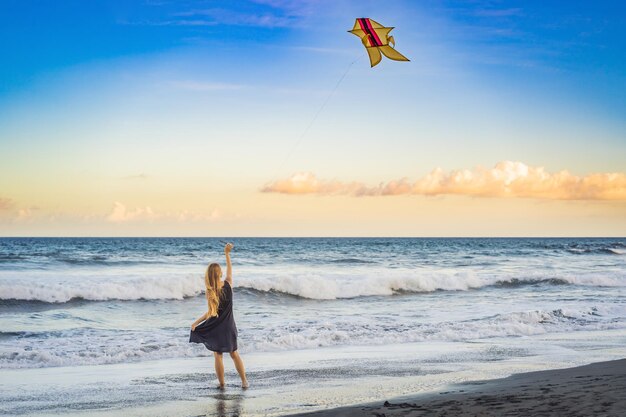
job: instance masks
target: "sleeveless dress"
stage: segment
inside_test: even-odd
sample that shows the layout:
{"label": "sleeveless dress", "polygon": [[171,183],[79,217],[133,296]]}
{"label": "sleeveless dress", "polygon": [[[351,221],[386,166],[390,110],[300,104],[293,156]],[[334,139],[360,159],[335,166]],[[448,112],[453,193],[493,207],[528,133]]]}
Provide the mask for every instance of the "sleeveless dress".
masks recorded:
{"label": "sleeveless dress", "polygon": [[237,350],[237,328],[234,320],[232,303],[233,295],[232,289],[228,281],[225,281],[222,290],[222,295],[219,303],[218,312],[218,316],[210,318],[199,324],[195,329],[191,331],[189,342],[204,344],[207,349],[214,352],[232,352]]}

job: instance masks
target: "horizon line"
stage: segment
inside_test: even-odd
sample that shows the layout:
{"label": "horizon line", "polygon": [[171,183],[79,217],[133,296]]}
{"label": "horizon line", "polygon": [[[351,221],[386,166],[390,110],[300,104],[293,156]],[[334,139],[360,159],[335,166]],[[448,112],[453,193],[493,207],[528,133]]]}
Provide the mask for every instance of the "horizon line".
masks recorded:
{"label": "horizon line", "polygon": [[0,236],[0,239],[105,239],[626,239],[626,236],[543,236],[440,236],[106,236],[101,236]]}

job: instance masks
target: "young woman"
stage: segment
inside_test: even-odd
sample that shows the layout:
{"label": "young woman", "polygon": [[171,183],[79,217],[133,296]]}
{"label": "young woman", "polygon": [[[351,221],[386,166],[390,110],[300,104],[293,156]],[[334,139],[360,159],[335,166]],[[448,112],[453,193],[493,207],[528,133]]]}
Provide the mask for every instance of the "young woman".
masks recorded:
{"label": "young woman", "polygon": [[227,269],[226,279],[222,281],[222,272],[219,264],[213,263],[208,266],[205,275],[206,297],[208,305],[208,311],[196,320],[191,327],[190,342],[203,343],[207,349],[213,351],[215,362],[215,369],[219,382],[219,388],[224,389],[224,376],[223,353],[228,351],[242,380],[242,388],[249,388],[245,373],[244,364],[237,351],[237,330],[233,314],[232,300],[233,296],[232,287],[232,267],[230,255],[233,245],[229,242],[225,247],[224,252],[226,257]]}

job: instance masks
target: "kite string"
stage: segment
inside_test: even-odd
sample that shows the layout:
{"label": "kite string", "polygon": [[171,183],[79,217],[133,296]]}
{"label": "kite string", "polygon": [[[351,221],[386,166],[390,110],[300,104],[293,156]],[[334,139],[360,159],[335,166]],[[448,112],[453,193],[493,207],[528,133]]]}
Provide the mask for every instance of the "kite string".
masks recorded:
{"label": "kite string", "polygon": [[322,104],[313,117],[309,123],[303,131],[294,145],[279,166],[277,173],[274,177],[270,183],[274,183],[279,175],[280,171],[298,146],[299,146],[303,139],[306,135],[330,100],[354,64],[361,59],[363,55],[360,55],[350,63]]}

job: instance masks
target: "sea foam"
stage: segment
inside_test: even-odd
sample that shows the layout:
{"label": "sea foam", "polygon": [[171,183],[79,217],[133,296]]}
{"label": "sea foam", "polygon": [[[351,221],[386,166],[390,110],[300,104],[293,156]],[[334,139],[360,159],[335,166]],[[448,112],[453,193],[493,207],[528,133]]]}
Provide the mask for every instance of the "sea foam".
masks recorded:
{"label": "sea foam", "polygon": [[[485,274],[465,272],[386,271],[382,270],[347,274],[302,272],[282,273],[275,271],[259,271],[255,274],[253,270],[235,277],[235,286],[262,292],[271,292],[304,298],[322,300],[376,296],[389,296],[400,293],[415,293],[439,291],[464,291],[499,286],[512,288],[529,285],[573,285],[607,287],[626,287],[626,274],[602,275],[597,274],[550,276],[531,274],[524,276],[506,276],[502,274]],[[39,301],[49,303],[62,303],[77,299],[96,301],[113,300],[146,300],[169,299],[178,300],[199,295],[205,291],[202,275],[190,274],[174,274],[170,275],[113,279],[105,277],[84,277],[80,279],[30,279],[19,281],[0,278],[0,300]]]}
{"label": "sea foam", "polygon": [[[324,317],[303,320],[293,319],[280,323],[267,324],[261,327],[250,326],[240,336],[239,343],[241,352],[258,351],[265,352],[348,345],[377,345],[428,341],[458,342],[503,337],[518,337],[577,331],[607,331],[626,328],[626,306],[596,306],[550,310],[513,311],[479,319],[452,321],[421,322],[409,319],[389,321],[360,316],[340,317],[331,321]],[[117,331],[89,328],[63,330],[44,335],[24,332],[15,339],[3,342],[0,336],[0,368],[22,368],[93,365],[134,362],[159,359],[206,356],[210,354],[204,347],[188,343],[188,327],[145,331]]]}
{"label": "sea foam", "polygon": [[396,273],[380,271],[379,273],[355,276],[346,276],[335,274],[319,274],[311,273],[284,275],[241,277],[237,280],[237,286],[265,292],[276,292],[309,299],[329,299],[352,298],[364,296],[388,296],[405,292],[462,291],[473,290],[495,286],[512,287],[530,285],[560,285],[564,284],[605,287],[619,287],[626,286],[626,274],[606,275],[558,275],[550,276],[531,274],[524,276],[505,276],[501,274],[482,274],[467,272],[404,272]]}
{"label": "sea foam", "polygon": [[31,280],[13,281],[6,279],[0,279],[0,300],[8,300],[40,301],[50,303],[62,303],[77,299],[96,301],[113,300],[132,300],[181,299],[198,295],[204,290],[203,280],[198,276],[163,276],[159,277],[136,277],[125,279],[95,278],[87,278],[79,280]]}

